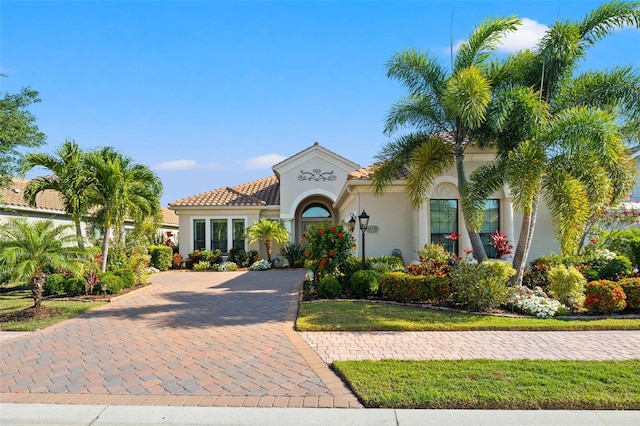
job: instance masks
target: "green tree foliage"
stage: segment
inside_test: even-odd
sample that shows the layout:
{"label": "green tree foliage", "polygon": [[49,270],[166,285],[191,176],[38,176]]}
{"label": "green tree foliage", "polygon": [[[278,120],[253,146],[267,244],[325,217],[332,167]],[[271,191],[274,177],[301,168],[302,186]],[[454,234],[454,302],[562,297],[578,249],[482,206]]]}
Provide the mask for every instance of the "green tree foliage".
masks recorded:
{"label": "green tree foliage", "polygon": [[250,243],[257,241],[263,241],[267,252],[267,260],[270,262],[274,242],[279,243],[283,243],[289,241],[290,235],[284,226],[278,221],[271,220],[263,218],[254,223],[254,224],[247,229],[246,235],[248,238]]}
{"label": "green tree foliage", "polygon": [[104,232],[102,243],[102,260],[101,271],[106,271],[110,241],[113,229],[117,231],[116,240],[120,239],[124,221],[127,216],[137,222],[154,217],[160,210],[160,198],[162,191],[162,183],[155,173],[145,165],[137,164],[129,157],[123,155],[109,147],[87,153],[85,162],[90,180],[88,195],[89,204],[98,208],[95,216],[99,219]]}
{"label": "green tree foliage", "polygon": [[[12,94],[5,92],[0,100],[0,188],[10,182],[10,177],[15,174],[22,154],[20,150],[24,148],[33,148],[41,146],[45,141],[45,135],[38,129],[35,116],[28,110],[29,106],[40,101],[38,92],[28,88],[24,88],[18,93]],[[5,76],[0,74],[0,78]]]}
{"label": "green tree foliage", "polygon": [[57,149],[54,155],[43,153],[30,153],[24,157],[20,170],[23,175],[36,167],[42,167],[52,171],[52,175],[40,177],[31,180],[24,192],[24,199],[35,208],[37,195],[46,190],[53,190],[59,193],[64,205],[65,210],[73,219],[80,249],[84,249],[81,226],[82,217],[88,212],[88,200],[87,195],[89,179],[84,167],[84,153],[76,142],[68,140]]}
{"label": "green tree foliage", "polygon": [[408,90],[408,95],[394,104],[388,112],[384,132],[390,136],[406,125],[416,130],[385,145],[378,155],[372,185],[377,195],[381,195],[385,189],[404,169],[408,169],[406,188],[413,206],[418,207],[436,178],[455,164],[465,223],[475,255],[481,260],[487,257],[479,233],[483,216],[474,213],[466,201],[467,177],[464,160],[465,150],[471,144],[470,132],[484,123],[491,98],[491,83],[486,73],[488,59],[503,35],[516,29],[521,20],[514,17],[487,19],[474,29],[468,40],[461,45],[449,73],[433,56],[413,50],[405,50],[395,55],[387,64],[387,76],[399,80]]}
{"label": "green tree foliage", "polygon": [[11,273],[11,281],[19,283],[28,283],[31,289],[35,308],[40,308],[47,271],[55,271],[61,268],[73,272],[76,268],[76,263],[72,260],[77,254],[70,244],[76,244],[77,236],[69,233],[70,225],[54,225],[53,220],[43,220],[32,223],[23,218],[18,218],[0,226],[0,271]]}

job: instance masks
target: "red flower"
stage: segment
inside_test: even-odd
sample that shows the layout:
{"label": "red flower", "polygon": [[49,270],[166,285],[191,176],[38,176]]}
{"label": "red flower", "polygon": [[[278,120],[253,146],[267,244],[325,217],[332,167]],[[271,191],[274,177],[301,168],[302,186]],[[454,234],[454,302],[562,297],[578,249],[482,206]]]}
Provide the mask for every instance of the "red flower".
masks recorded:
{"label": "red flower", "polygon": [[332,256],[334,255],[334,251],[329,251],[329,256],[333,257]]}
{"label": "red flower", "polygon": [[332,226],[330,230],[332,231],[330,232],[335,232],[336,229],[334,225],[333,228]]}
{"label": "red flower", "polygon": [[306,257],[310,256],[310,251],[308,250],[305,251],[305,256],[308,256]]}
{"label": "red flower", "polygon": [[338,238],[342,238],[344,234],[341,232],[340,232],[337,234]]}
{"label": "red flower", "polygon": [[453,231],[449,234],[443,236],[447,239],[449,239],[455,241],[459,239],[460,238],[460,234],[457,234],[456,231]]}
{"label": "red flower", "polygon": [[319,233],[322,234],[326,233],[325,232],[325,230],[323,229],[319,229]]}

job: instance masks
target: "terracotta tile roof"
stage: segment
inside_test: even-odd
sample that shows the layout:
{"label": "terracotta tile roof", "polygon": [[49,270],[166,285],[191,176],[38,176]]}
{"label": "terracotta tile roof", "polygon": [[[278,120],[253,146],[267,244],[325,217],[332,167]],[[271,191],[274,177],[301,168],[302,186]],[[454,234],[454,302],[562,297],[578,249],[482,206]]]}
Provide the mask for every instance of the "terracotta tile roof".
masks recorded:
{"label": "terracotta tile roof", "polygon": [[276,175],[264,178],[232,187],[224,187],[171,202],[168,206],[175,207],[190,207],[233,206],[257,206],[280,205],[280,185]]}
{"label": "terracotta tile roof", "polygon": [[[23,197],[24,191],[30,180],[16,178],[12,178],[12,182],[7,186],[0,189],[0,204],[16,207],[30,207]],[[46,190],[37,195],[36,200],[36,208],[51,211],[64,211],[64,205],[58,193],[52,190]]]}
{"label": "terracotta tile roof", "polygon": [[[375,164],[367,167],[359,169],[348,174],[347,180],[368,180],[372,178],[375,170]],[[394,177],[395,180],[407,179],[408,175],[408,169],[405,168]]]}
{"label": "terracotta tile roof", "polygon": [[[24,199],[24,190],[30,181],[26,179],[12,178],[12,182],[6,187],[0,189],[0,204],[8,207],[17,208],[23,207],[32,208]],[[42,210],[61,212],[65,212],[64,204],[58,192],[51,190],[45,190],[36,196],[36,208]],[[162,223],[175,225],[179,225],[179,217],[175,212],[166,208],[162,207],[162,214],[163,216]]]}

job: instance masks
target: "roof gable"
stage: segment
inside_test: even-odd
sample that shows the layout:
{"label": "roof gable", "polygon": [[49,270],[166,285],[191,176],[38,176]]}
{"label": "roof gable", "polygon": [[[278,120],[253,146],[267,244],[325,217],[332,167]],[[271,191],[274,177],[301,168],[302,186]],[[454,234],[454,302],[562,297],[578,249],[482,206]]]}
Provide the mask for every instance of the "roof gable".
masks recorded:
{"label": "roof gable", "polygon": [[273,166],[272,168],[279,179],[282,173],[283,173],[297,167],[302,163],[313,157],[322,157],[326,159],[330,162],[347,170],[354,170],[359,168],[359,165],[344,157],[322,146],[317,141],[313,145],[288,158]]}

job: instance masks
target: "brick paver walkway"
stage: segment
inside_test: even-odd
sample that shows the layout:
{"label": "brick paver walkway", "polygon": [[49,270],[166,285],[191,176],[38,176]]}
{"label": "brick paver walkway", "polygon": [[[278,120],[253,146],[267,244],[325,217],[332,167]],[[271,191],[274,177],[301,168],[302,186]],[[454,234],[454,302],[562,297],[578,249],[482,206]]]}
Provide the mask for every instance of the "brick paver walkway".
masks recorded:
{"label": "brick paver walkway", "polygon": [[2,356],[0,360],[0,401],[5,402],[223,406],[360,407],[358,401],[292,328],[297,306],[297,289],[304,278],[302,271],[207,273],[168,272],[154,275],[154,285],[78,317],[39,331],[2,342]]}
{"label": "brick paver walkway", "polygon": [[468,331],[464,332],[300,332],[302,337],[320,356],[327,364],[337,360],[364,360],[397,359],[412,360],[488,358],[493,359],[610,360],[640,359],[640,331],[574,331],[550,332],[485,331]]}

